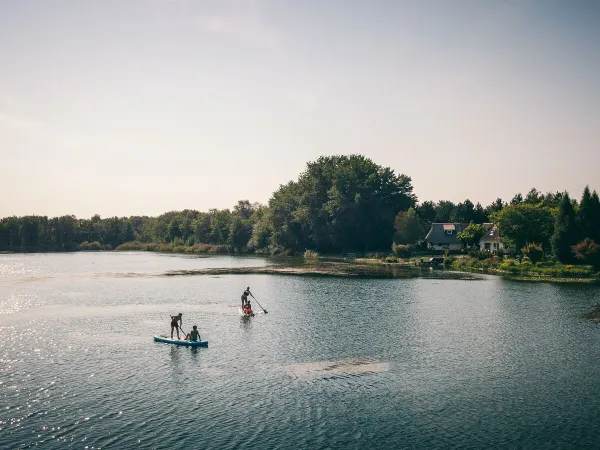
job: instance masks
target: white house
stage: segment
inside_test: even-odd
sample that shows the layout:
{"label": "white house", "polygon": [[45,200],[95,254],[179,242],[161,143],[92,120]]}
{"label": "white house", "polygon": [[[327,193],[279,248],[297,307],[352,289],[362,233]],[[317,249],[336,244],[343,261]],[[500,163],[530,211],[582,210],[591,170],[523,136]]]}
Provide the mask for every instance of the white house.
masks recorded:
{"label": "white house", "polygon": [[500,239],[500,234],[498,229],[495,224],[489,223],[484,223],[483,225],[486,230],[486,234],[480,239],[479,243],[479,247],[481,251],[485,251],[494,252],[505,249]]}

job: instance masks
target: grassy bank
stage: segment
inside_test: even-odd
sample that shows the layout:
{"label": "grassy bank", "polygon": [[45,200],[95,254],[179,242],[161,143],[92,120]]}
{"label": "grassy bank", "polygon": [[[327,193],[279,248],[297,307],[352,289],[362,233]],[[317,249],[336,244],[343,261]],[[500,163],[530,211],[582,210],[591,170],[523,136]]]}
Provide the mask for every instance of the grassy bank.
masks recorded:
{"label": "grassy bank", "polygon": [[537,281],[572,282],[600,282],[600,273],[591,266],[587,265],[564,265],[560,263],[552,261],[544,261],[533,263],[527,260],[509,259],[504,259],[493,257],[481,260],[476,258],[468,257],[461,257],[459,258],[450,258],[450,264],[445,264],[455,270],[474,271],[503,275],[507,275],[514,279]]}
{"label": "grassy bank", "polygon": [[[398,258],[393,256],[348,259],[332,255],[322,256],[315,252],[307,251],[302,258],[297,258],[294,263],[257,269],[253,268],[242,268],[249,273],[269,273],[347,276],[403,277],[407,276],[406,270],[412,270],[411,276],[423,276],[424,271],[414,269],[430,259],[427,257]],[[544,261],[536,263],[527,260],[494,258],[479,259],[468,256],[450,256],[440,261],[438,267],[453,271],[485,273],[506,276],[516,280],[579,283],[600,283],[600,273],[591,266],[585,265],[565,265],[552,261]],[[129,242],[118,246],[115,251],[142,251],[189,254],[236,254],[235,249],[228,245],[197,244],[192,246],[158,243]],[[222,269],[230,272],[230,269]]]}

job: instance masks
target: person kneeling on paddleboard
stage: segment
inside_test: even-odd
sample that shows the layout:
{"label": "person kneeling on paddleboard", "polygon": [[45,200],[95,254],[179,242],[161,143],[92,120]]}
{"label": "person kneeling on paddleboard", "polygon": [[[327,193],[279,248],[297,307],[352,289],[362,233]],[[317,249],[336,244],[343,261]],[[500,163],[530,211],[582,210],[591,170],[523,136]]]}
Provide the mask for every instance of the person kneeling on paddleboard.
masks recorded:
{"label": "person kneeling on paddleboard", "polygon": [[200,341],[200,337],[199,332],[196,325],[194,325],[193,328],[189,334],[187,334],[185,339],[191,341]]}
{"label": "person kneeling on paddleboard", "polygon": [[182,324],[182,313],[180,313],[176,316],[170,316],[171,318],[171,339],[173,339],[173,330],[175,329],[177,333],[177,337],[179,341],[180,337],[179,334],[179,330]]}
{"label": "person kneeling on paddleboard", "polygon": [[245,306],[242,311],[246,314],[252,314],[252,308],[251,303],[249,299],[247,299],[246,302]]}

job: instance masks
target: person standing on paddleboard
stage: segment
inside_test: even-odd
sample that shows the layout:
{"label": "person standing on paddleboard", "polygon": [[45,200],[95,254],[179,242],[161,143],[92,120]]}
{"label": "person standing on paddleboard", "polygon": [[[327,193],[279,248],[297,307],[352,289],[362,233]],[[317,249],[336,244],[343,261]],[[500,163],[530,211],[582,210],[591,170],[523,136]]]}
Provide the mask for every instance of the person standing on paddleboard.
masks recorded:
{"label": "person standing on paddleboard", "polygon": [[248,286],[241,296],[242,304],[242,310],[244,310],[244,307],[246,303],[248,300],[248,295],[252,295],[250,291],[250,287]]}
{"label": "person standing on paddleboard", "polygon": [[175,329],[177,333],[177,337],[179,341],[180,338],[179,333],[179,328],[181,327],[182,323],[182,313],[180,313],[176,316],[170,316],[171,318],[171,339],[173,339],[173,330]]}

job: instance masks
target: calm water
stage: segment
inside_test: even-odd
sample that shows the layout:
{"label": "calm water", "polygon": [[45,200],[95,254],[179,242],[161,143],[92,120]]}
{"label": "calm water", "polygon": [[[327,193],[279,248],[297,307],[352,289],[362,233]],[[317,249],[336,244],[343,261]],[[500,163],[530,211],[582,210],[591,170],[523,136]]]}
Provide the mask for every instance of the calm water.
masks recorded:
{"label": "calm water", "polygon": [[[487,276],[475,281],[432,279],[360,280],[335,278],[255,275],[207,276],[160,276],[174,270],[268,264],[263,259],[232,257],[191,258],[140,253],[0,255],[0,448],[237,448],[344,449],[437,448],[597,448],[597,426],[600,414],[600,327],[581,318],[582,314],[600,302],[599,287],[517,283]],[[169,331],[169,315],[182,312],[184,331],[196,323],[210,348],[191,349],[153,342],[152,335]],[[268,313],[244,320],[238,311],[240,293],[247,284]]]}

